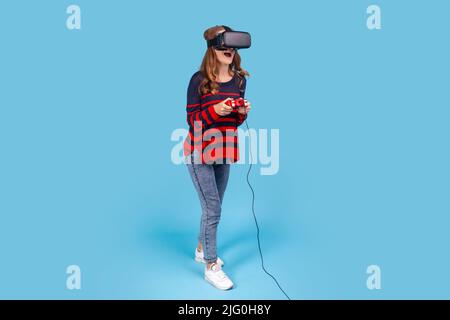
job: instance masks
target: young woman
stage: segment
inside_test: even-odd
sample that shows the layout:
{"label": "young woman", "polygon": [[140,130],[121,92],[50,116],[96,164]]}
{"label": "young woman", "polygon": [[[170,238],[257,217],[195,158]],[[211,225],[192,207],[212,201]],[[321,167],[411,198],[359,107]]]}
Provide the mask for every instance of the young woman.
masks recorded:
{"label": "young woman", "polygon": [[[184,148],[185,162],[201,203],[202,211],[198,246],[195,251],[195,261],[205,263],[205,279],[217,288],[224,290],[232,288],[232,282],[222,269],[224,263],[217,255],[217,229],[221,214],[221,207],[229,176],[230,164],[239,160],[237,129],[245,120],[251,107],[250,103],[235,110],[225,102],[244,96],[248,72],[240,67],[241,59],[236,49],[218,50],[222,48],[207,47],[200,69],[191,77],[187,92],[187,121],[189,125],[189,133],[184,142]],[[231,31],[227,26],[216,26],[208,29],[203,33],[206,41],[215,38],[220,32]]]}

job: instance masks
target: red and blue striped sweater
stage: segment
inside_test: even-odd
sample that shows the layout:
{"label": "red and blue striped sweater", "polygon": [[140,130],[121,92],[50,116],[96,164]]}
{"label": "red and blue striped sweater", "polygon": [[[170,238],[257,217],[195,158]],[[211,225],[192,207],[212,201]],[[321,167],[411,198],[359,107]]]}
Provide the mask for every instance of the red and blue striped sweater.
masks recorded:
{"label": "red and blue striped sweater", "polygon": [[[214,105],[229,97],[235,99],[240,97],[244,98],[246,86],[246,77],[240,78],[236,73],[230,81],[219,83],[219,91],[215,94],[200,94],[198,88],[203,78],[202,72],[198,71],[191,77],[187,92],[187,104],[186,109],[189,132],[184,142],[184,155],[188,157],[196,148],[201,156],[201,163],[205,164],[220,163],[231,163],[239,161],[239,151],[237,129],[246,119],[247,114],[242,114],[238,112],[232,112],[228,115],[222,116],[216,113],[214,109]],[[242,78],[242,83],[240,87],[238,86]]]}

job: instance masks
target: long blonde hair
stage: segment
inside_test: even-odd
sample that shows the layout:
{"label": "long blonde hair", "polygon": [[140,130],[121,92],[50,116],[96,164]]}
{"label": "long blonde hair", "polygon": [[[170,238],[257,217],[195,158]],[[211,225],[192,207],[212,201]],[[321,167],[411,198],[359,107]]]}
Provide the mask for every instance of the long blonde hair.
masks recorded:
{"label": "long blonde hair", "polygon": [[[202,81],[199,86],[199,93],[204,94],[210,93],[215,94],[218,90],[219,86],[217,82],[219,71],[218,67],[219,63],[215,53],[213,47],[208,47],[203,58],[200,68],[200,71],[204,77]],[[242,85],[243,77],[251,75],[241,67],[241,58],[237,50],[236,51],[232,62],[229,66],[229,70],[228,71],[231,77],[233,71],[235,72],[239,78],[239,88]],[[218,33],[225,29],[223,25],[218,25],[207,29],[204,33],[204,39],[209,40],[213,39]]]}

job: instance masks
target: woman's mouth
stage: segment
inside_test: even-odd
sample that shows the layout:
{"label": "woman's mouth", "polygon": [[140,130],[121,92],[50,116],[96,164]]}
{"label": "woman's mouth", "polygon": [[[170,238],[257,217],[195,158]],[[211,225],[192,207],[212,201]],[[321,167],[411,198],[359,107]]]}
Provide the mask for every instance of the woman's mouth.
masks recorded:
{"label": "woman's mouth", "polygon": [[224,55],[229,58],[233,57],[232,56],[232,53],[228,52],[224,52]]}

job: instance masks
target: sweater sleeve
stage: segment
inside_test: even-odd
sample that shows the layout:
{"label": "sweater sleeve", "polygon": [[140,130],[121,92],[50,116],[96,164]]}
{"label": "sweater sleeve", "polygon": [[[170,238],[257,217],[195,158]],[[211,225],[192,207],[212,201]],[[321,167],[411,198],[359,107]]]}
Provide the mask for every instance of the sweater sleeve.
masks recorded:
{"label": "sweater sleeve", "polygon": [[[238,112],[237,113],[237,126],[239,126],[246,120],[247,116],[247,114],[242,114]],[[246,83],[246,79],[244,75],[243,80],[242,87],[240,90],[240,97],[245,98]]]}
{"label": "sweater sleeve", "polygon": [[201,108],[200,93],[198,92],[198,88],[201,82],[202,78],[200,72],[196,72],[191,78],[188,86],[187,93],[187,104],[186,108],[187,116],[187,122],[190,128],[206,130],[221,116],[214,111],[214,105],[209,106],[203,109]]}

